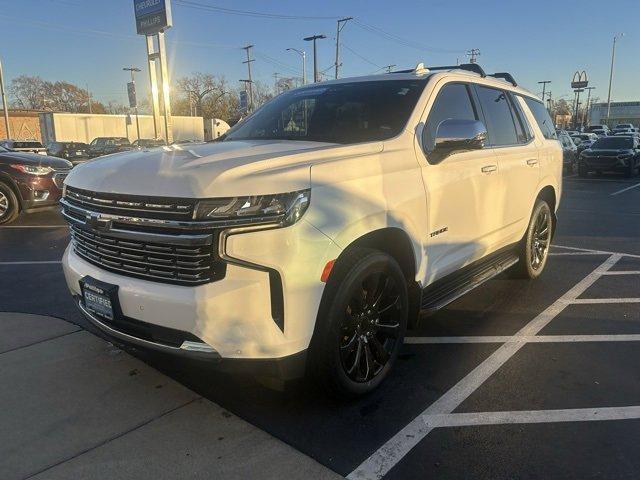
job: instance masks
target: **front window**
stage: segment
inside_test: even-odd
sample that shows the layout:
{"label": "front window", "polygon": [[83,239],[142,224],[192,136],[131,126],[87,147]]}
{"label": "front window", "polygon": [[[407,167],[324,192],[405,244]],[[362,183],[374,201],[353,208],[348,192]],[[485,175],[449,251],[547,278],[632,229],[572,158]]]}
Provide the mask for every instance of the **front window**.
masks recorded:
{"label": "front window", "polygon": [[629,149],[633,148],[633,139],[630,137],[605,137],[598,140],[593,144],[592,149]]}
{"label": "front window", "polygon": [[404,127],[426,83],[425,78],[414,80],[391,80],[334,84],[310,86],[284,93],[272,100],[226,134],[223,141],[244,140],[297,140],[348,144],[389,139],[399,134]]}

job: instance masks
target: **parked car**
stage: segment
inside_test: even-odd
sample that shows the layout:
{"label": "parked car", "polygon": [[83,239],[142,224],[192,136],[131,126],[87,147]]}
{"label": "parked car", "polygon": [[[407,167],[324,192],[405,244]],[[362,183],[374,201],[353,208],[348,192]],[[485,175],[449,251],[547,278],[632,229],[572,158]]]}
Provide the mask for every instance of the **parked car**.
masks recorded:
{"label": "parked car", "polygon": [[575,144],[578,145],[587,140],[594,140],[594,141],[598,139],[597,135],[593,133],[577,133],[579,134],[570,135]]}
{"label": "parked car", "polygon": [[48,155],[66,159],[70,161],[75,165],[83,162],[89,159],[89,147],[86,143],[78,142],[50,142],[47,146],[47,151]]}
{"label": "parked car", "polygon": [[161,146],[166,146],[166,141],[162,139],[137,139],[131,144],[135,148],[151,148]]}
{"label": "parked car", "polygon": [[510,74],[486,75],[477,64],[425,69],[421,64],[409,71],[324,82],[284,92],[226,133],[222,141],[189,145],[189,154],[166,155],[163,150],[118,154],[75,168],[67,178],[62,210],[71,227],[72,240],[63,257],[64,273],[71,293],[87,320],[119,342],[217,362],[220,368],[247,365],[257,374],[290,378],[306,373],[330,390],[344,396],[362,395],[376,388],[392,370],[407,327],[418,322],[418,311],[433,312],[503,271],[528,279],[538,278],[545,268],[561,193],[562,151],[545,105],[533,94],[517,86]]}
{"label": "parked car", "polygon": [[42,155],[47,155],[46,148],[39,141],[33,140],[13,140],[9,139],[0,141],[0,146],[8,150],[18,152],[36,153]]}
{"label": "parked car", "polygon": [[561,144],[563,152],[563,168],[566,173],[573,173],[577,165],[577,148],[571,137],[569,136],[568,132],[562,130],[558,132],[558,139]]}
{"label": "parked car", "polygon": [[616,133],[620,131],[629,131],[627,130],[635,131],[633,124],[629,123],[620,123],[622,124],[618,124],[613,128],[613,132]]}
{"label": "parked car", "polygon": [[589,148],[598,140],[591,139],[589,140],[585,140],[581,142],[581,143],[577,145],[576,156],[578,160],[579,158],[581,153],[588,148]]}
{"label": "parked car", "polygon": [[599,138],[605,137],[609,135],[611,133],[610,132],[609,128],[605,125],[591,125],[585,129],[585,132],[592,133],[596,134]]}
{"label": "parked car", "polygon": [[121,137],[97,137],[89,145],[88,153],[90,158],[93,158],[114,153],[132,150],[133,147],[127,138]]}
{"label": "parked car", "polygon": [[592,146],[581,153],[579,161],[579,176],[587,176],[590,171],[594,171],[599,174],[605,171],[621,171],[625,173],[627,177],[632,177],[637,174],[640,163],[640,141],[634,136],[612,136],[599,139]]}
{"label": "parked car", "polygon": [[29,212],[46,207],[56,206],[62,194],[63,181],[72,167],[71,163],[63,159],[31,153],[10,151],[0,146],[0,226],[10,223],[16,219],[20,212]]}

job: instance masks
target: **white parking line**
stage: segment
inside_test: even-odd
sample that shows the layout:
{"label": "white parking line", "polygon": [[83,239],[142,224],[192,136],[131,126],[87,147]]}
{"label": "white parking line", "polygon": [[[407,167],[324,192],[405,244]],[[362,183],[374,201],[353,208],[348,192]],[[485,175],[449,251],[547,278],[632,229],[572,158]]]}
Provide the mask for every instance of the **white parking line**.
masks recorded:
{"label": "white parking line", "polygon": [[5,265],[29,265],[48,264],[59,264],[62,262],[60,261],[10,261],[8,262],[0,262],[0,266]]}
{"label": "white parking line", "polygon": [[628,406],[626,407],[610,407],[571,409],[548,410],[489,412],[460,413],[440,415],[425,415],[423,419],[425,423],[432,428],[486,425],[513,424],[551,423],[562,422],[599,421],[635,419],[640,418],[640,406]]}
{"label": "white parking line", "polygon": [[[436,427],[425,424],[423,417],[436,414],[441,415],[451,413],[527,343],[514,341],[502,344],[499,348],[436,401],[390,439],[348,475],[347,479],[380,479],[388,472],[423,439]],[[601,277],[602,273],[608,271],[623,256],[619,254],[614,254],[567,292],[559,299],[538,315],[515,335],[519,336],[532,336],[536,335],[557,316],[574,300]]]}
{"label": "white parking line", "polygon": [[640,270],[636,270],[638,271],[609,271],[604,274],[605,275],[640,275]]}
{"label": "white parking line", "polygon": [[612,196],[614,196],[625,192],[638,187],[640,186],[640,183],[639,183],[626,188],[625,188],[610,194]]}
{"label": "white parking line", "polygon": [[634,303],[640,303],[640,298],[586,298],[582,299],[575,299],[569,303],[576,304],[611,304]]}
{"label": "white parking line", "polygon": [[600,250],[589,249],[574,247],[559,245],[555,244],[551,246],[554,248],[559,248],[571,250],[581,252],[587,252],[584,254],[588,254],[590,252],[599,254],[614,255],[620,255],[631,258],[640,258],[640,255],[620,252],[616,252]]}
{"label": "white parking line", "polygon": [[4,226],[0,228],[0,232],[3,229],[17,229],[38,228],[59,228],[68,227],[68,225],[62,224],[58,225],[10,225]]}
{"label": "white parking line", "polygon": [[586,252],[549,252],[550,257],[551,256],[575,256],[594,255],[609,255],[609,254],[602,252],[588,252],[584,251]]}
{"label": "white parking line", "polygon": [[404,344],[453,344],[464,343],[468,344],[517,342],[528,343],[563,343],[586,342],[636,342],[640,341],[640,334],[612,334],[608,335],[553,335],[505,336],[464,336],[442,337],[405,337]]}

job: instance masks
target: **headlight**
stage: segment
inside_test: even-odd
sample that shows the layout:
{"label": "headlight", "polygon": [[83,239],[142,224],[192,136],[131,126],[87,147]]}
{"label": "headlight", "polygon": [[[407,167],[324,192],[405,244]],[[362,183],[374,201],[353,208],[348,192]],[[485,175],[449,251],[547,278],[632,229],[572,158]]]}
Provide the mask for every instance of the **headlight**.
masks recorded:
{"label": "headlight", "polygon": [[270,195],[235,197],[214,199],[199,201],[195,215],[197,220],[231,220],[246,219],[248,224],[254,220],[271,220],[284,226],[290,225],[298,221],[308,208],[310,200],[310,189],[287,193]]}
{"label": "headlight", "polygon": [[37,166],[17,164],[12,164],[11,167],[22,172],[27,174],[40,176],[49,174],[55,170],[50,167]]}

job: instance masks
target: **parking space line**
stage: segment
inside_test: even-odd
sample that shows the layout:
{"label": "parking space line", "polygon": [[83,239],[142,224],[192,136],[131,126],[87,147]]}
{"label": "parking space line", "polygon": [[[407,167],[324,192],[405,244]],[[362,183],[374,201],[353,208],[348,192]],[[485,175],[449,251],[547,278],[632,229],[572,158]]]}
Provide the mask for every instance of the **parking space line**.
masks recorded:
{"label": "parking space line", "polygon": [[640,275],[640,270],[636,270],[638,271],[609,271],[604,274],[606,275]]}
{"label": "parking space line", "polygon": [[3,226],[2,229],[17,229],[38,228],[59,228],[68,227],[68,225],[62,224],[58,225],[13,225]]}
{"label": "parking space line", "polygon": [[576,304],[609,304],[636,303],[640,303],[640,298],[587,298],[583,299],[575,299],[569,303]]}
{"label": "parking space line", "polygon": [[[388,472],[423,439],[436,427],[424,423],[423,417],[431,415],[450,414],[527,343],[518,341],[504,343],[479,365],[392,437],[346,477],[351,480],[360,479],[380,479]],[[613,254],[594,270],[516,333],[517,336],[532,336],[537,334],[556,317],[574,300],[583,293],[623,257],[619,254]]]}
{"label": "parking space line", "polygon": [[633,185],[615,192],[610,194],[611,196],[615,196],[619,194],[623,193],[632,189],[636,188],[640,186],[640,183]]}
{"label": "parking space line", "polygon": [[640,406],[627,406],[625,407],[611,407],[568,409],[520,411],[485,412],[460,413],[440,415],[431,415],[422,417],[425,423],[433,428],[487,425],[514,424],[552,423],[563,422],[602,421],[634,419],[640,418]]}
{"label": "parking space line", "polygon": [[588,255],[609,255],[608,253],[600,252],[592,252],[586,251],[584,252],[549,252],[550,257],[551,256],[569,256]]}
{"label": "parking space line", "polygon": [[640,334],[611,334],[609,335],[552,335],[502,336],[468,336],[438,337],[407,337],[404,341],[405,344],[455,344],[464,343],[469,344],[492,343],[523,342],[521,343],[562,343],[585,342],[636,342],[640,341]]}
{"label": "parking space line", "polygon": [[616,252],[600,250],[587,249],[583,248],[573,247],[553,244],[552,247],[584,252],[592,252],[605,255],[619,255],[631,258],[640,258],[640,255],[621,252]]}
{"label": "parking space line", "polygon": [[0,266],[7,265],[28,265],[49,264],[59,264],[62,262],[60,261],[9,261],[7,262],[0,262]]}

